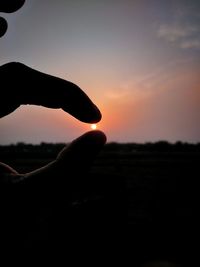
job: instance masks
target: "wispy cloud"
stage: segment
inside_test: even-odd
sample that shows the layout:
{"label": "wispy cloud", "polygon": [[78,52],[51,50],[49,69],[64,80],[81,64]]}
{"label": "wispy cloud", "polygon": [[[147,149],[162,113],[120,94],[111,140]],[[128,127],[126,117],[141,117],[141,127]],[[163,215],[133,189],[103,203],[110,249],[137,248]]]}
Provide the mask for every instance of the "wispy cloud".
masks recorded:
{"label": "wispy cloud", "polygon": [[160,25],[160,26],[157,33],[159,38],[161,38],[167,41],[167,42],[174,43],[183,49],[200,49],[200,26],[198,25],[170,25],[164,24],[166,25]]}
{"label": "wispy cloud", "polygon": [[158,36],[163,38],[168,41],[173,42],[178,41],[183,38],[191,36],[199,32],[199,28],[195,26],[185,26],[167,25],[161,25],[158,31]]}
{"label": "wispy cloud", "polygon": [[185,49],[192,48],[200,49],[200,37],[199,39],[189,40],[182,41],[180,45],[181,47],[181,48]]}
{"label": "wispy cloud", "polygon": [[200,15],[199,17],[200,11],[200,2],[195,0],[187,1],[179,1],[174,0],[171,6],[171,13],[165,18],[165,22],[163,22],[158,26],[157,31],[157,36],[161,39],[182,49],[200,49]]}
{"label": "wispy cloud", "polygon": [[120,86],[107,90],[107,91],[105,95],[108,98],[117,100],[118,99],[125,99],[130,97],[131,93],[131,87],[124,84],[122,85],[118,85]]}

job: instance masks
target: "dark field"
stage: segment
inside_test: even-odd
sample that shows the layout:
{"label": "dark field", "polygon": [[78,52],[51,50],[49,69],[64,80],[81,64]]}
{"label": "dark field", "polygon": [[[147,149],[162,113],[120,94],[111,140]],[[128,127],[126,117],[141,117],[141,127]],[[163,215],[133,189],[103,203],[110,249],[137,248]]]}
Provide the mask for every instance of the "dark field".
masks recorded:
{"label": "dark field", "polygon": [[[89,173],[91,184],[89,201],[75,209],[70,208],[70,216],[76,218],[71,220],[71,224],[77,226],[79,230],[84,229],[83,225],[89,222],[94,226],[94,239],[103,238],[95,232],[103,229],[106,238],[110,236],[110,240],[104,240],[106,244],[103,248],[115,247],[115,258],[121,257],[124,249],[123,260],[128,261],[133,266],[139,266],[143,263],[152,260],[163,260],[181,264],[177,266],[198,266],[199,244],[199,226],[198,222],[199,212],[199,203],[200,151],[200,144],[187,144],[179,142],[175,144],[170,144],[166,142],[144,144],[123,144],[111,143],[106,145],[95,161]],[[63,148],[64,144],[49,144],[43,143],[37,146],[21,144],[10,146],[0,146],[0,161],[10,165],[19,172],[31,171],[48,163],[55,158],[58,152]],[[105,230],[109,230],[109,235],[105,234]],[[161,265],[166,267],[173,265]]]}

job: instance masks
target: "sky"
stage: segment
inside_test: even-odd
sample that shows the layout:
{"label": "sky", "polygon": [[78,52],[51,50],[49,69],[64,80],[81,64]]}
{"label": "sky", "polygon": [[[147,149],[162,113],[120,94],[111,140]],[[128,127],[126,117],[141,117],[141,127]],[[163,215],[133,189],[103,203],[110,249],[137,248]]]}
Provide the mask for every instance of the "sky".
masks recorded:
{"label": "sky", "polygon": [[[200,107],[200,1],[196,0],[89,0],[26,0],[25,5],[15,13],[9,14],[1,14],[8,22],[8,31],[0,40],[0,65],[13,61],[18,61],[38,70],[74,82],[85,91],[102,112],[102,120],[97,124],[97,128],[105,132],[107,136],[108,142],[152,142],[163,140],[170,142],[182,141],[195,143],[200,141],[200,125],[199,121]],[[33,106],[22,106],[13,113],[0,120],[0,144],[7,144],[21,142],[31,143],[50,142],[69,142],[80,135],[90,130],[90,125],[79,121],[63,111]]]}

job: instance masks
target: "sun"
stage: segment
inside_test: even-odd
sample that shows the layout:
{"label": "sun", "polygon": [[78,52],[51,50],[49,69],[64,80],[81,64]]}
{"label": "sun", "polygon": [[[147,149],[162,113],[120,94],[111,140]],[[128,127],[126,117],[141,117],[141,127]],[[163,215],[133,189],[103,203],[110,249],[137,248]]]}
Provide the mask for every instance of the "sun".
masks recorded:
{"label": "sun", "polygon": [[92,130],[96,130],[97,129],[97,125],[95,124],[91,124],[91,128]]}

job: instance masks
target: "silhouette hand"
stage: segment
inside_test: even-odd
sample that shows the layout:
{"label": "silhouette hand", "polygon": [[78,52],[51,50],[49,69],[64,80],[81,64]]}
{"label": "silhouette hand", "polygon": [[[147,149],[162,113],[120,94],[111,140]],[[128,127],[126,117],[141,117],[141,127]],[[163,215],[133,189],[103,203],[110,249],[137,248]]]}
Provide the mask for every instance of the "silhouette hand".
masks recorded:
{"label": "silhouette hand", "polygon": [[[14,250],[28,248],[36,241],[39,246],[38,241],[47,240],[54,238],[62,220],[66,215],[66,207],[70,207],[78,200],[88,197],[88,192],[90,188],[90,181],[84,174],[90,167],[95,157],[107,140],[103,132],[97,131],[93,131],[85,134],[75,140],[61,151],[55,160],[44,167],[25,174],[21,174],[6,164],[0,163],[0,188],[1,238],[4,248],[10,252]],[[0,78],[3,90],[0,100],[0,118],[9,114],[18,108],[21,104],[29,104],[40,105],[50,108],[61,108],[81,121],[89,123],[94,123],[100,121],[101,117],[101,113],[84,92],[79,87],[72,83],[40,72],[32,69],[20,63],[9,63],[0,67]],[[25,0],[2,0],[0,3],[0,12],[10,13],[16,11],[24,4]],[[5,19],[0,16],[0,37],[4,35],[7,29],[7,23]],[[48,234],[53,225],[54,233]],[[67,225],[63,225],[65,229]],[[68,217],[70,221],[70,214]]]}
{"label": "silhouette hand", "polygon": [[[90,167],[95,157],[106,142],[106,138],[103,132],[97,131],[91,131],[74,140],[71,144],[63,149],[55,160],[44,167],[25,174],[20,174],[9,166],[0,162],[0,180],[1,214],[3,214],[4,228],[14,229],[10,233],[12,237],[18,232],[21,236],[25,235],[25,240],[27,232],[30,236],[30,231],[34,230],[34,224],[35,220],[41,220],[49,207],[56,206],[60,208],[78,200],[82,197],[87,197],[87,190],[89,190],[89,182],[84,174]],[[98,122],[101,118],[101,113],[84,92],[77,86],[72,83],[40,72],[32,69],[20,63],[9,63],[0,67],[0,77],[6,93],[0,97],[0,118],[10,113],[22,104],[31,104],[40,105],[51,108],[61,108],[80,120],[86,122]],[[28,231],[24,225],[30,226]],[[23,227],[19,230],[22,222]],[[13,228],[13,220],[15,223]]]}
{"label": "silhouette hand", "polygon": [[[79,87],[72,83],[64,80],[32,69],[20,63],[9,63],[0,67],[0,75],[2,83],[5,88],[4,94],[1,96],[0,103],[0,118],[12,112],[22,104],[28,104],[41,105],[50,108],[61,108],[81,121],[91,123],[98,122],[101,118],[101,114],[97,107],[92,102],[89,98]],[[83,153],[83,147],[86,141],[89,147],[86,149],[88,155],[88,149],[95,155],[105,142],[105,135],[99,131],[94,131],[86,134],[74,141],[70,147],[65,149],[66,150],[73,154],[75,149],[80,160],[80,153]],[[6,173],[6,180],[12,180],[15,182],[18,180],[17,175],[14,179],[12,173],[12,179]],[[94,143],[93,146],[88,142],[89,138]],[[78,145],[80,143],[80,150],[79,152]],[[84,156],[82,160],[87,160]],[[98,148],[94,149],[96,144]],[[72,158],[76,158],[74,154]],[[64,156],[62,156],[62,161]],[[61,153],[65,154],[66,152]]]}

